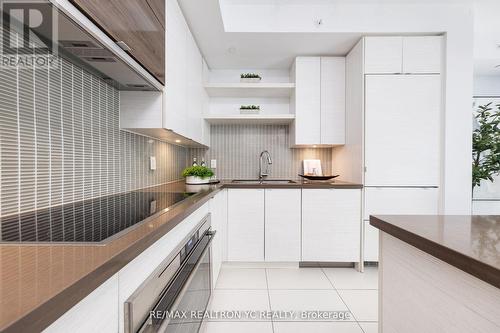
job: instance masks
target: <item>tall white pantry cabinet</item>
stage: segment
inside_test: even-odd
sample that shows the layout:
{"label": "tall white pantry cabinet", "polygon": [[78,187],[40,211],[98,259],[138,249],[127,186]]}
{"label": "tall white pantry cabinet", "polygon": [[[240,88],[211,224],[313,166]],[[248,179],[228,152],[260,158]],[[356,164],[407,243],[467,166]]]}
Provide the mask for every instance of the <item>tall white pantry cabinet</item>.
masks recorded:
{"label": "tall white pantry cabinet", "polygon": [[[348,181],[362,181],[364,185],[363,226],[363,249],[364,261],[378,261],[378,230],[369,225],[369,215],[396,214],[437,214],[439,201],[440,167],[442,88],[441,78],[442,44],[442,36],[386,36],[382,37],[364,37],[346,57],[346,88],[349,92],[346,97],[346,145],[334,153],[334,167],[336,160],[342,161],[335,172],[350,175]],[[355,167],[356,171],[352,172],[347,169]],[[359,127],[359,119],[363,125]],[[364,161],[360,166],[359,160]]]}

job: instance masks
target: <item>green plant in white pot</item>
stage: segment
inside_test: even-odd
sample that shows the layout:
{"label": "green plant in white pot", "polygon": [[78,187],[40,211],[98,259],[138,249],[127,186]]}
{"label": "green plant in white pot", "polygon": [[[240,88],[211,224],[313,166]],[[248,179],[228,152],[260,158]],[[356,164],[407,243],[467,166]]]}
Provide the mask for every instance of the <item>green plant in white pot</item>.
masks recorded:
{"label": "green plant in white pot", "polygon": [[186,184],[205,184],[210,182],[210,178],[214,175],[214,173],[210,168],[203,166],[190,166],[192,167],[188,167],[183,170],[182,175],[186,180]]}

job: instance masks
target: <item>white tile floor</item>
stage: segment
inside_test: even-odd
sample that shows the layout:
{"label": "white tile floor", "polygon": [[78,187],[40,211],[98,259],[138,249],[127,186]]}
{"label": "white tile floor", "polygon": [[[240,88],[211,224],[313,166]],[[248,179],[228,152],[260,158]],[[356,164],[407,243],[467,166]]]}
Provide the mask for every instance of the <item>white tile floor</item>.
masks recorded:
{"label": "white tile floor", "polygon": [[[247,310],[256,312],[265,311],[293,311],[297,317],[273,318],[241,318],[237,319],[219,318],[204,322],[201,333],[257,332],[262,333],[324,332],[347,333],[376,333],[378,329],[378,275],[377,268],[372,267],[366,268],[364,274],[350,268],[301,268],[282,266],[270,267],[266,265],[239,265],[223,265],[211,302],[208,310],[217,311]],[[337,311],[348,315],[347,320],[329,319],[316,320],[318,319],[304,320],[299,317],[305,311],[324,311],[330,313]]]}

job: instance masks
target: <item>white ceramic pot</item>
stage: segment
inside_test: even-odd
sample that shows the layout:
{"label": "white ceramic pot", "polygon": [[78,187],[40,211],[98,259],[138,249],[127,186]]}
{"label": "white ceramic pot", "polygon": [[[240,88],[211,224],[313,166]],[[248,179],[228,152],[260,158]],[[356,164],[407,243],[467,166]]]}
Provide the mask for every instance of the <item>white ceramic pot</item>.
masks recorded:
{"label": "white ceramic pot", "polygon": [[210,185],[206,184],[200,184],[194,185],[186,184],[186,192],[191,193],[196,193],[201,191],[205,191],[210,189]]}
{"label": "white ceramic pot", "polygon": [[241,115],[242,114],[260,114],[261,109],[239,109]]}
{"label": "white ceramic pot", "polygon": [[194,185],[199,184],[208,184],[210,181],[210,177],[204,178],[203,178],[196,176],[187,176],[186,179],[186,184]]}
{"label": "white ceramic pot", "polygon": [[259,83],[261,80],[261,78],[240,78],[240,82],[245,83]]}

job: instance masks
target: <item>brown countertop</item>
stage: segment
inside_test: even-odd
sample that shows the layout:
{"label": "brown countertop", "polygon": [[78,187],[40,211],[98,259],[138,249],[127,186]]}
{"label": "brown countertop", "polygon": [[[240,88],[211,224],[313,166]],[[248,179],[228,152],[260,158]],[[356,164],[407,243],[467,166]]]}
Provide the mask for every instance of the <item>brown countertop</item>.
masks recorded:
{"label": "brown countertop", "polygon": [[[40,332],[117,272],[212,197],[222,188],[362,188],[362,184],[354,184],[340,181],[315,183],[311,182],[300,182],[288,184],[237,184],[222,180],[220,184],[207,186],[204,191],[187,198],[170,209],[165,210],[149,218],[147,223],[142,223],[117,237],[101,243],[0,243],[0,332]],[[186,192],[186,186],[182,180],[166,185],[169,191]]]}
{"label": "brown countertop", "polygon": [[[188,197],[170,209],[166,209],[147,219],[147,223],[138,224],[119,237],[100,243],[26,243],[0,244],[0,332],[40,332],[117,272],[212,197],[221,189],[220,185],[207,186],[204,191]],[[185,182],[176,182],[166,185],[169,191],[185,192]]]}
{"label": "brown countertop", "polygon": [[393,215],[391,216],[370,216],[370,224],[379,229],[433,256],[470,274],[500,289],[500,216],[471,216],[417,215],[399,216]]}
{"label": "brown countertop", "polygon": [[359,189],[364,188],[362,184],[348,182],[335,180],[327,181],[310,181],[298,179],[293,179],[294,183],[274,183],[270,179],[268,183],[244,183],[238,182],[236,183],[231,180],[223,180],[221,183],[223,187],[228,188],[252,188],[256,189],[261,188],[279,188],[288,189],[292,188],[305,189],[326,189],[330,188],[349,189]]}

